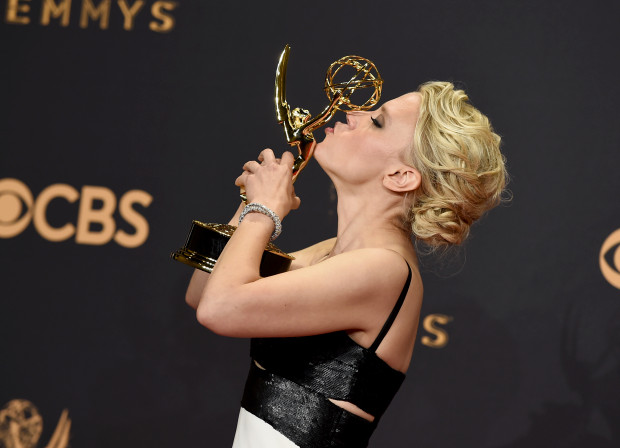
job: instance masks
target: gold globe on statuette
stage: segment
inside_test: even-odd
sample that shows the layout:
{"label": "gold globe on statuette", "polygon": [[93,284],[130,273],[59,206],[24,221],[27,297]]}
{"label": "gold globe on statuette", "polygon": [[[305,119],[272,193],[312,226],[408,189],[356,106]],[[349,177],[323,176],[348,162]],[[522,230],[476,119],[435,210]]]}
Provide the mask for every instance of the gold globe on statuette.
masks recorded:
{"label": "gold globe on statuette", "polygon": [[[286,139],[289,144],[297,147],[298,153],[293,166],[293,183],[312,156],[317,143],[312,132],[328,122],[338,110],[344,111],[367,110],[376,105],[380,98],[383,81],[375,65],[368,59],[358,56],[345,56],[331,64],[326,73],[324,89],[330,103],[317,116],[312,117],[308,110],[298,107],[291,110],[286,98],[286,73],[290,49],[287,44],[279,59],[275,80],[275,95],[276,117],[279,123],[283,126]],[[236,227],[224,224],[204,223],[194,220],[185,244],[182,248],[171,254],[173,259],[210,273],[213,269],[218,258]],[[270,242],[263,253],[260,268],[260,275],[264,277],[288,271],[293,257],[280,250]],[[358,100],[362,91],[371,92],[368,96],[364,95],[365,101]],[[244,192],[242,187],[241,196],[245,200]]]}

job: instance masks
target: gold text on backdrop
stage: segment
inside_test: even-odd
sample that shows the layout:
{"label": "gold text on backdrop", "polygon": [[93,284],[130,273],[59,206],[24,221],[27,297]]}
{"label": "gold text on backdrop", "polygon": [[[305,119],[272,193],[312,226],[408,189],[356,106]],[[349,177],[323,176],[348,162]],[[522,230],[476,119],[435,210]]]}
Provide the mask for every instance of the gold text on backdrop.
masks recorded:
{"label": "gold text on backdrop", "polygon": [[[103,245],[113,240],[123,247],[134,248],[143,244],[149,236],[149,224],[145,217],[134,209],[135,204],[146,208],[152,203],[152,195],[142,190],[131,190],[122,195],[119,201],[113,191],[106,187],[98,186],[83,186],[80,192],[69,184],[53,184],[43,189],[35,200],[28,186],[18,179],[6,178],[0,180],[0,238],[12,238],[24,231],[31,221],[39,234],[47,240],[57,242],[66,240],[75,235],[75,242],[79,244],[92,245]],[[78,202],[77,216],[70,217],[62,226],[52,226],[47,218],[47,213],[53,201],[58,199],[71,203]],[[117,222],[114,215],[118,205],[119,216],[133,228],[133,233],[117,228]]]}
{"label": "gold text on backdrop", "polygon": [[620,229],[617,229],[608,236],[602,245],[599,256],[599,263],[601,271],[606,280],[613,286],[620,289]]}
{"label": "gold text on backdrop", "polygon": [[439,314],[430,314],[423,319],[423,329],[434,336],[434,338],[425,335],[421,339],[421,343],[426,346],[433,348],[442,348],[446,346],[449,340],[449,336],[446,330],[437,325],[446,325],[454,319],[450,316]]}
{"label": "gold text on backdrop", "polygon": [[[78,0],[73,2],[69,0],[6,0],[5,23],[20,25],[28,25],[37,21],[41,26],[49,26],[52,21],[57,21],[63,27],[68,27],[72,22],[71,18],[73,17],[73,23],[78,23],[80,28],[85,29],[96,25],[103,30],[108,29],[110,25],[110,17],[120,17],[114,10],[112,0]],[[150,4],[150,12],[152,19],[148,24],[149,30],[160,33],[166,33],[172,31],[175,26],[175,20],[171,13],[179,6],[178,2],[158,0]],[[144,8],[147,2],[143,0],[116,0],[115,4],[122,15],[124,30],[133,30],[136,17],[149,7]]]}

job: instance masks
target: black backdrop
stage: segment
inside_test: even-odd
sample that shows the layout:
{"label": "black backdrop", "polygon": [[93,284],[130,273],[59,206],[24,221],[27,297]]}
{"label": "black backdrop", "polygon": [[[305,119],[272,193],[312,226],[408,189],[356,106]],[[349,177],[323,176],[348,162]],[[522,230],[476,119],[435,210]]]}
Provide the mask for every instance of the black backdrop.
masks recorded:
{"label": "black backdrop", "polygon": [[[297,2],[239,2],[84,0],[1,0],[0,119],[0,408],[0,438],[7,447],[7,413],[16,399],[32,401],[44,421],[40,447],[49,441],[64,408],[71,419],[71,447],[230,446],[249,358],[247,340],[223,339],[200,327],[182,298],[191,270],[167,257],[182,244],[192,219],[226,222],[239,200],[233,182],[243,163],[264,148],[287,149],[273,110],[273,79],[278,56],[286,42],[292,46],[287,85],[289,102],[316,112],[326,103],[321,90],[325,68],[346,53],[372,58],[385,80],[384,98],[393,98],[430,79],[452,80],[467,90],[474,104],[487,114],[502,137],[512,179],[513,201],[481,220],[466,246],[443,259],[424,258],[425,300],[418,342],[406,382],[372,439],[371,446],[478,447],[606,447],[620,444],[620,289],[619,119],[618,2],[521,1]],[[329,181],[313,162],[295,185],[304,205],[288,217],[278,245],[289,252],[335,234],[335,202]]]}

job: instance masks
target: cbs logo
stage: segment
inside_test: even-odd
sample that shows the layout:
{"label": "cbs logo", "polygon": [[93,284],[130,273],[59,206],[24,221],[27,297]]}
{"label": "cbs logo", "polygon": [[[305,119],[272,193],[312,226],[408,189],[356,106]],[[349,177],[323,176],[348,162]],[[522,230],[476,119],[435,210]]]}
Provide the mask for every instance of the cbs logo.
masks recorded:
{"label": "cbs logo", "polygon": [[613,286],[620,289],[620,228],[609,235],[609,236],[602,245],[599,257],[599,262],[601,271],[606,280]]}
{"label": "cbs logo", "polygon": [[[54,184],[44,188],[36,198],[25,184],[17,179],[7,178],[0,180],[0,238],[12,238],[24,231],[32,221],[37,232],[45,239],[55,242],[63,241],[75,236],[76,243],[90,245],[103,245],[113,240],[122,247],[134,248],[143,244],[149,236],[149,225],[147,220],[133,208],[136,204],[147,208],[152,203],[152,196],[143,190],[129,190],[118,201],[114,193],[109,188],[98,186],[83,186],[81,191],[67,184]],[[60,225],[55,221],[53,226],[48,219],[48,211],[59,205],[60,200],[70,203],[78,202],[77,216],[66,218]],[[117,208],[117,203],[120,216],[129,226],[133,227],[133,233],[118,228],[114,215]]]}

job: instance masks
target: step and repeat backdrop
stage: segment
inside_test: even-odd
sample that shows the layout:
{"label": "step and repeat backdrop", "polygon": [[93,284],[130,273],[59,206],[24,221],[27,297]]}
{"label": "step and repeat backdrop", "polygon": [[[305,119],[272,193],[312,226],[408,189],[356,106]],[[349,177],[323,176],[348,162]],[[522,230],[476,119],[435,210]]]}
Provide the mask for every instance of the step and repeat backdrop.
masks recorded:
{"label": "step and repeat backdrop", "polygon": [[[183,244],[192,219],[226,223],[240,201],[234,182],[243,164],[268,146],[279,152],[288,149],[273,110],[273,84],[277,60],[286,43],[292,45],[287,83],[289,103],[318,112],[328,103],[321,88],[327,67],[341,56],[356,54],[374,60],[384,80],[383,100],[414,90],[427,79],[450,80],[465,89],[501,135],[511,177],[512,199],[481,220],[466,245],[442,257],[422,256],[425,298],[416,349],[406,381],[371,441],[373,447],[618,447],[620,441],[620,115],[618,2],[425,0],[402,2],[332,1],[299,2],[281,1],[228,2],[140,0],[0,0],[0,447],[223,447],[231,445],[248,364],[248,340],[218,337],[199,325],[183,297],[192,269],[168,257]],[[313,161],[295,184],[303,206],[287,218],[278,246],[290,252],[336,234],[336,198],[329,180]]]}

